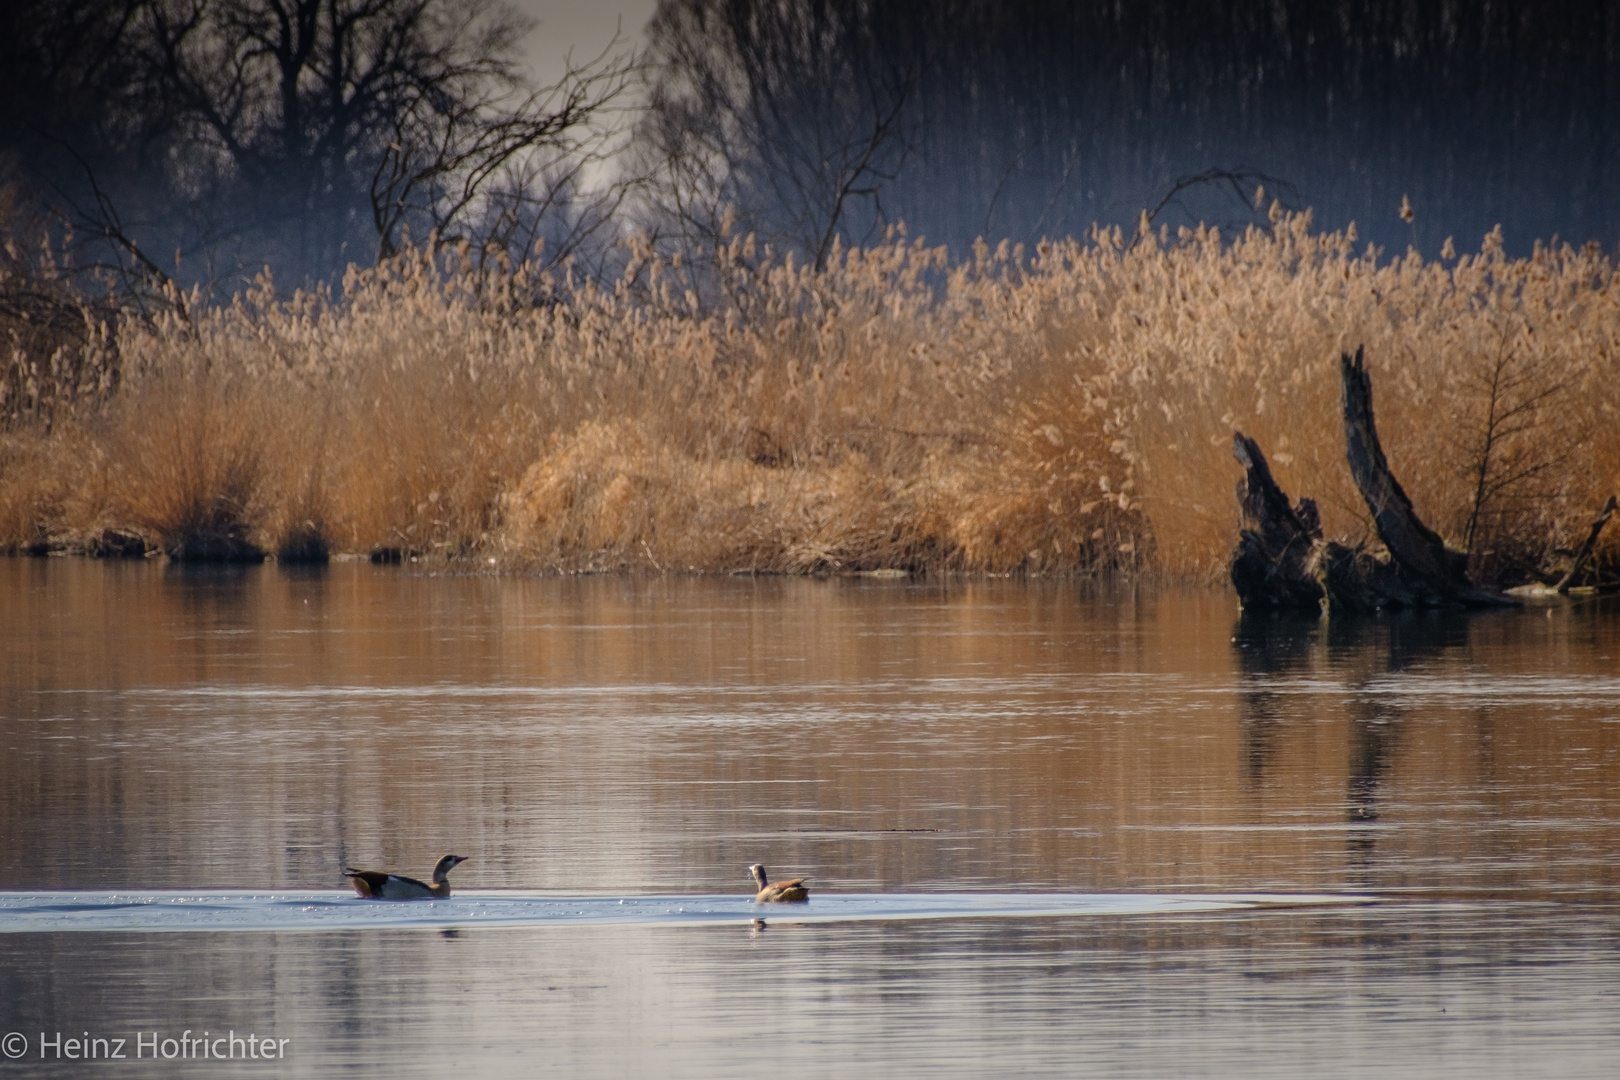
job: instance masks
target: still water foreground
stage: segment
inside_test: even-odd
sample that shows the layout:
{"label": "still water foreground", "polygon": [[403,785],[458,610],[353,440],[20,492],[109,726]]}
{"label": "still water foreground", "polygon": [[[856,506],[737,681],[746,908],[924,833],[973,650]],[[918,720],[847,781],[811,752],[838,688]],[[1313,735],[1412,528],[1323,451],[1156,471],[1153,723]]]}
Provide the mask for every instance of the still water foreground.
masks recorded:
{"label": "still water foreground", "polygon": [[[0,559],[0,979],[0,1075],[79,1075],[94,1050],[99,1074],[421,1075],[742,1077],[782,1070],[801,1076],[1609,1076],[1620,1055],[1620,605],[1613,597],[1482,616],[1327,622],[1240,618],[1222,591],[1113,591],[1054,583],[431,577],[367,565],[184,573],[162,564]],[[449,851],[465,855],[452,901],[398,907],[343,898],[345,864],[424,874]],[[813,879],[811,905],[754,921],[746,865]],[[275,1063],[216,1061],[251,1035]]]}

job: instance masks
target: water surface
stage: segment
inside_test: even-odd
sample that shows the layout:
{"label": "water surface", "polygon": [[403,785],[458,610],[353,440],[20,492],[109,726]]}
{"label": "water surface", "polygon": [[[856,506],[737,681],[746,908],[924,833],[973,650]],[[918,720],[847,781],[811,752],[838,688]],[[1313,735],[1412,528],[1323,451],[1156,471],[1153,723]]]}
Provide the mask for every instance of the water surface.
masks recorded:
{"label": "water surface", "polygon": [[[1607,598],[1497,614],[1352,621],[1240,618],[1222,591],[1097,590],[1076,583],[432,577],[397,568],[187,570],[162,564],[0,559],[0,734],[9,780],[0,793],[0,1031],[25,1035],[28,1053],[3,1069],[70,1073],[81,1064],[39,1060],[39,1037],[227,1030],[288,1038],[278,1075],[423,1074],[744,1076],[768,1059],[801,1075],[1226,1075],[1601,1076],[1620,1054],[1620,605]],[[471,856],[451,877],[461,891],[437,910],[341,898],[345,864],[424,875],[446,851]],[[755,924],[745,865],[812,879],[811,905]],[[142,911],[188,896],[202,905],[156,928]]]}

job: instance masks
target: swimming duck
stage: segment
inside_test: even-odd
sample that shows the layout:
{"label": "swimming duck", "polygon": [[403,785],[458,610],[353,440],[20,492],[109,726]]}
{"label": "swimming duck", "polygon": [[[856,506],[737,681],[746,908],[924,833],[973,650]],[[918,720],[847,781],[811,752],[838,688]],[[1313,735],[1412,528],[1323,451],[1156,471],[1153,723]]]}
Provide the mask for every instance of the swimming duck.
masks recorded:
{"label": "swimming duck", "polygon": [[768,880],[765,867],[761,864],[751,864],[748,869],[758,887],[758,891],[754,899],[754,903],[789,902],[807,902],[809,897],[804,877],[771,884]]}
{"label": "swimming duck", "polygon": [[344,869],[360,898],[399,900],[445,898],[451,896],[451,886],[447,879],[448,872],[468,857],[447,855],[439,860],[433,872],[431,886],[413,878],[376,871],[363,871],[350,868]]}

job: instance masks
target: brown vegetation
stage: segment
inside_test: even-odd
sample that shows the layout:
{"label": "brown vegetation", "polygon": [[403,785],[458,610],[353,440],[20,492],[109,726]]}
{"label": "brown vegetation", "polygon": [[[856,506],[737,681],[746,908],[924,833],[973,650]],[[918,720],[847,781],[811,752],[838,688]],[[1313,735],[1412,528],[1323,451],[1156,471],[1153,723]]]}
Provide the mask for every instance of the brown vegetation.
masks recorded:
{"label": "brown vegetation", "polygon": [[[1380,392],[1379,429],[1423,518],[1489,572],[1556,559],[1620,482],[1620,277],[1597,249],[1541,248],[1528,259],[1507,259],[1493,233],[1476,256],[1378,261],[1348,234],[1312,232],[1309,216],[1274,213],[1273,227],[1225,239],[1212,230],[1043,244],[1035,253],[981,246],[961,263],[900,235],[874,248],[833,253],[823,273],[733,243],[700,305],[684,269],[641,251],[613,287],[473,264],[464,249],[412,251],[369,271],[352,270],[340,295],[277,296],[267,280],[230,304],[120,326],[118,384],[92,407],[63,411],[51,423],[9,406],[0,450],[0,544],[83,544],[109,527],[134,531],[162,547],[201,527],[279,551],[400,549],[417,555],[556,570],[621,569],[808,572],[888,568],[1047,572],[1143,567],[1212,580],[1223,575],[1236,532],[1230,435],[1238,427],[1264,444],[1281,485],[1316,495],[1327,535],[1371,535],[1338,438],[1338,355],[1363,343]],[[10,321],[12,367],[27,351]],[[1598,561],[1615,562],[1612,536]]]}

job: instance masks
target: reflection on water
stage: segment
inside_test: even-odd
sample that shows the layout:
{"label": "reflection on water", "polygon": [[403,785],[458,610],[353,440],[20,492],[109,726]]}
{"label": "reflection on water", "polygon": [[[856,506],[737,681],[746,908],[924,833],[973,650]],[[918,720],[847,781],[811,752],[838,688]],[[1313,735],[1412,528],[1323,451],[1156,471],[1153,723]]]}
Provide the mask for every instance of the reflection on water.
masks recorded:
{"label": "reflection on water", "polygon": [[754,860],[825,893],[1377,893],[1384,904],[1326,910],[1095,913],[1035,919],[666,927],[636,925],[183,934],[0,934],[0,1031],[254,1027],[291,1038],[287,1074],[477,1068],[480,1074],[590,1076],[648,1067],[670,1076],[752,1075],[770,1057],[812,1076],[878,1066],[893,1075],[1298,1074],[1602,1075],[1619,1050],[1620,608],[1612,598],[1522,612],[1334,622],[1245,615],[1221,592],[1095,592],[1073,583],[424,578],[370,565],[198,572],[154,564],[0,559],[0,736],[9,772],[0,794],[0,884],[11,890],[337,890],[344,864],[425,875],[446,850],[473,856],[455,872],[459,889],[608,895],[747,894]]}
{"label": "reflection on water", "polygon": [[1350,895],[1256,894],[876,893],[818,893],[815,903],[758,904],[746,894],[607,897],[520,893],[511,890],[459,891],[451,898],[405,903],[367,902],[347,893],[308,890],[272,891],[223,890],[138,892],[66,891],[0,892],[0,934],[35,933],[290,931],[345,931],[418,927],[453,931],[474,927],[571,927],[608,924],[627,926],[736,924],[761,928],[765,925],[954,919],[1012,919],[1027,921],[1068,916],[1159,915],[1376,903],[1377,899]]}

